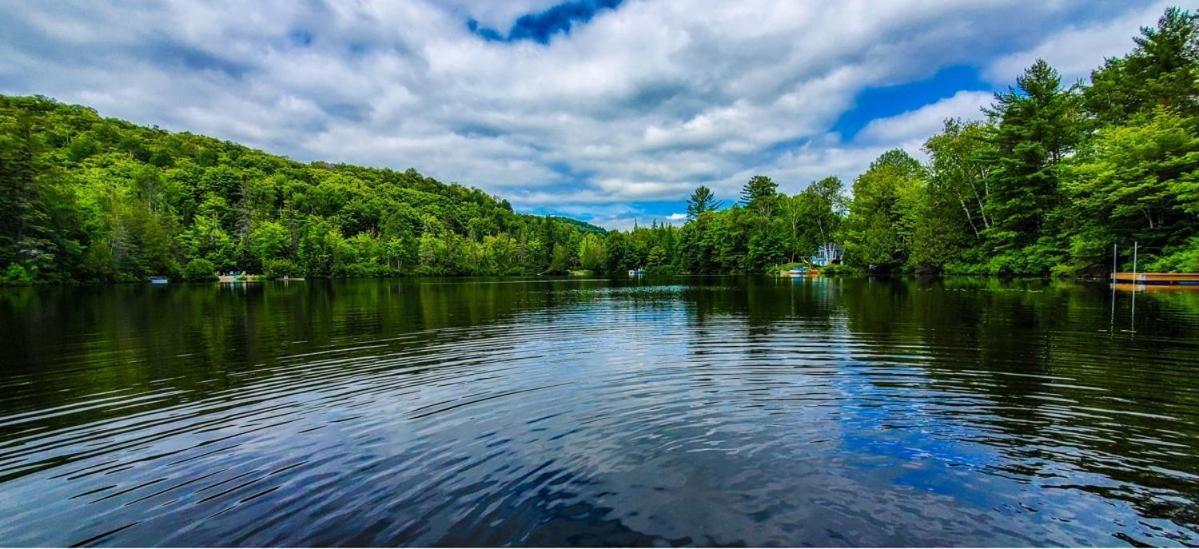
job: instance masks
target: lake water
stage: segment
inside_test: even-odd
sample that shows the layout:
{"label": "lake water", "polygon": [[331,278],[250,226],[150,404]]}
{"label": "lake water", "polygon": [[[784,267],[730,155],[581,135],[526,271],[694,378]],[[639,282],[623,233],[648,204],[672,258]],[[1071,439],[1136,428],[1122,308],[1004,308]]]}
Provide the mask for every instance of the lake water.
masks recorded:
{"label": "lake water", "polygon": [[189,285],[0,289],[0,545],[779,545],[1191,545],[1199,543],[1199,293],[1145,293],[1112,295],[1106,286],[1043,281],[812,279],[730,279],[646,281],[563,280],[319,281],[242,286]]}

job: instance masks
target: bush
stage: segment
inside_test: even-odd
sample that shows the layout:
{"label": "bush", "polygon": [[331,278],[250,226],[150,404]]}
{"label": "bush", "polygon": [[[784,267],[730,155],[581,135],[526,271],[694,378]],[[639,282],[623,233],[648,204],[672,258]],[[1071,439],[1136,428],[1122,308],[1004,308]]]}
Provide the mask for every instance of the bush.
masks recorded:
{"label": "bush", "polygon": [[302,268],[292,261],[287,259],[267,259],[262,262],[263,274],[265,277],[273,279],[286,276],[291,277],[301,277],[304,273]]}
{"label": "bush", "polygon": [[849,275],[860,274],[862,273],[861,269],[845,264],[831,264],[820,268],[819,269],[821,274],[825,276],[838,275]]}
{"label": "bush", "polygon": [[188,262],[183,269],[183,279],[191,281],[213,281],[216,277],[215,273],[216,268],[210,261],[200,258],[196,258]]}
{"label": "bush", "polygon": [[27,285],[33,283],[33,276],[24,266],[14,263],[9,266],[0,277],[0,284],[7,285]]}
{"label": "bush", "polygon": [[1149,272],[1199,272],[1199,237],[1192,237],[1183,245],[1166,247],[1161,258],[1146,264],[1143,270]]}
{"label": "bush", "polygon": [[668,277],[677,275],[677,270],[673,265],[667,264],[645,267],[643,270],[644,275],[648,277]]}

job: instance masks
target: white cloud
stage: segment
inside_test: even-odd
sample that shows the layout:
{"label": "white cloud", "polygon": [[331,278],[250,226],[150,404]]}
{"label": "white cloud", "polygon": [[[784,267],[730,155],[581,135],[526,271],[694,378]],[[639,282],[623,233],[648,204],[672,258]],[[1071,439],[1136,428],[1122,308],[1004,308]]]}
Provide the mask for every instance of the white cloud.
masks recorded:
{"label": "white cloud", "polygon": [[1006,78],[1025,56],[1068,49],[1072,57],[1057,57],[1064,67],[1098,66],[1109,41],[1127,46],[1138,25],[1151,22],[1161,6],[1130,10],[1122,2],[1077,0],[996,2],[853,1],[827,5],[802,2],[655,2],[631,0],[544,44],[492,42],[470,33],[467,19],[504,32],[520,15],[546,9],[556,1],[486,2],[471,0],[320,4],[273,0],[261,2],[73,3],[28,2],[0,11],[0,93],[43,94],[93,106],[106,115],[238,141],[303,160],[324,159],[403,169],[411,166],[436,178],[472,185],[509,197],[517,207],[552,208],[616,226],[647,216],[635,206],[640,201],[682,200],[700,183],[728,201],[753,173],[771,174],[785,192],[798,192],[810,181],[831,173],[850,179],[886,147],[917,145],[946,116],[968,116],[982,96],[969,92],[867,125],[849,144],[829,131],[863,89],[923,79],[952,64],[986,67],[991,78]]}
{"label": "white cloud", "polygon": [[1180,4],[1177,0],[1166,0],[1135,8],[1119,17],[1085,26],[1072,26],[1051,36],[1032,48],[1003,56],[992,62],[985,72],[986,77],[999,84],[1009,84],[1038,58],[1044,59],[1060,72],[1066,84],[1089,79],[1091,71],[1100,66],[1105,58],[1122,55],[1132,50],[1135,45],[1132,39],[1142,26],[1153,26],[1168,6]]}
{"label": "white cloud", "polygon": [[855,140],[862,143],[905,143],[922,140],[940,131],[946,118],[978,119],[982,117],[980,109],[992,103],[994,94],[987,92],[960,91],[953,96],[895,116],[873,120],[855,136]]}

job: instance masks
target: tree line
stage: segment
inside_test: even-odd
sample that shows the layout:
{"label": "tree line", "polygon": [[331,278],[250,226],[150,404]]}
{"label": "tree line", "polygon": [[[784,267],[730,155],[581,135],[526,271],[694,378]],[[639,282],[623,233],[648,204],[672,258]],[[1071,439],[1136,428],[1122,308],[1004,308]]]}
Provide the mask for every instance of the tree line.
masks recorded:
{"label": "tree line", "polygon": [[134,281],[157,275],[196,280],[210,279],[219,271],[244,271],[272,276],[347,277],[407,275],[498,275],[560,273],[574,267],[583,239],[604,230],[572,219],[516,214],[508,203],[476,189],[442,183],[411,170],[402,172],[323,163],[301,163],[231,143],[187,133],[173,133],[101,117],[87,107],[64,105],[45,97],[0,97],[0,231],[0,282],[15,284],[38,282]]}
{"label": "tree line", "polygon": [[[899,149],[885,152],[854,180],[849,194],[838,177],[821,178],[793,197],[780,193],[769,177],[756,176],[746,183],[738,202],[723,209],[706,186],[698,188],[690,198],[683,227],[648,231],[646,247],[662,249],[666,269],[696,273],[760,272],[810,257],[827,244],[843,248],[845,265],[855,270],[997,274],[1078,275],[1099,274],[1111,269],[1113,245],[1120,250],[1120,268],[1130,267],[1134,242],[1139,244],[1140,269],[1199,272],[1199,35],[1196,14],[1170,7],[1153,27],[1143,28],[1130,54],[1108,59],[1092,73],[1089,84],[1064,85],[1058,72],[1041,59],[1034,63],[975,120],[946,120],[941,132],[925,140],[926,163]],[[620,256],[609,260],[613,271],[634,266]],[[639,232],[608,234],[610,246]]]}

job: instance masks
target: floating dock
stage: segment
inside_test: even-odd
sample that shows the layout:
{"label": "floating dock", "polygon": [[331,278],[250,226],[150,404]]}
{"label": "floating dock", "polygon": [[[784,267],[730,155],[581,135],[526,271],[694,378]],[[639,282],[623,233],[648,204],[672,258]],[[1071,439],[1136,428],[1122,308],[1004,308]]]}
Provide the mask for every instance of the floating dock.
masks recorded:
{"label": "floating dock", "polygon": [[1143,273],[1117,272],[1112,274],[1112,282],[1119,284],[1152,285],[1173,286],[1199,286],[1199,273]]}

